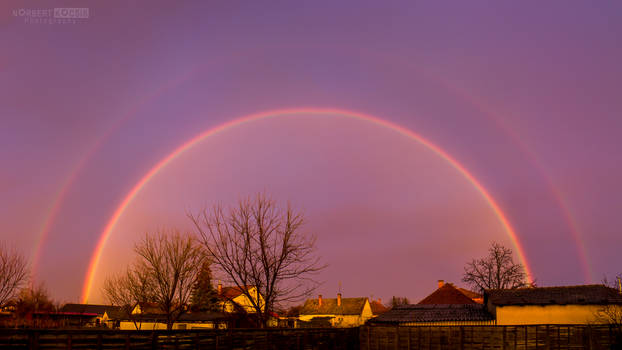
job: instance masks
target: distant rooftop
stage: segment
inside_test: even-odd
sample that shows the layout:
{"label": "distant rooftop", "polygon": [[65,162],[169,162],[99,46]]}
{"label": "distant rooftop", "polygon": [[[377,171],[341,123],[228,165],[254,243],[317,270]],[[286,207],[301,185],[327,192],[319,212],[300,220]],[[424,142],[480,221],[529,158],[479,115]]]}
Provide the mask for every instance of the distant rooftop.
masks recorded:
{"label": "distant rooftop", "polygon": [[[477,303],[463,292],[450,283],[444,283],[442,286],[422,300],[417,304],[429,304],[427,305],[436,304],[473,304]],[[473,295],[477,295],[477,293],[472,292],[468,291]]]}
{"label": "distant rooftop", "polygon": [[473,303],[471,304],[425,304],[403,305],[397,306],[385,313],[373,319],[369,322],[378,323],[397,323],[452,322],[472,322],[491,321],[495,319],[486,309],[484,305]]}
{"label": "distant rooftop", "polygon": [[61,313],[82,314],[96,314],[102,316],[107,310],[109,313],[114,312],[118,312],[121,308],[117,306],[109,305],[84,304],[78,304],[68,303],[63,306],[60,310]]}
{"label": "distant rooftop", "polygon": [[607,287],[603,285],[581,285],[577,286],[545,287],[512,289],[498,289],[486,290],[485,294],[486,300],[495,305],[503,306],[506,305],[556,305],[579,304],[593,304],[597,305],[610,304],[622,304],[622,295],[615,289]]}
{"label": "distant rooftop", "polygon": [[363,297],[357,298],[341,298],[341,306],[339,306],[336,298],[322,298],[322,302],[320,306],[318,299],[308,299],[301,310],[299,315],[358,315],[362,313],[367,298]]}

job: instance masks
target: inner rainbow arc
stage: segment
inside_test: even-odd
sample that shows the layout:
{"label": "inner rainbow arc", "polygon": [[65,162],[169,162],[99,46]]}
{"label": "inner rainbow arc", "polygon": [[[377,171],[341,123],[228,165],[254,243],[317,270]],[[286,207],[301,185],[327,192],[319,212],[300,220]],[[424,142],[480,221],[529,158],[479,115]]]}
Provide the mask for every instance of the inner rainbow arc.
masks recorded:
{"label": "inner rainbow arc", "polygon": [[205,139],[228,129],[253,121],[286,115],[330,114],[353,118],[364,121],[393,130],[423,145],[446,161],[462,175],[485,199],[506,231],[517,251],[519,259],[524,266],[528,282],[532,282],[532,273],[525,256],[524,250],[515,232],[506,216],[493,198],[478,180],[461,164],[439,147],[416,133],[404,127],[377,117],[353,111],[330,108],[297,108],[293,109],[283,109],[271,110],[245,116],[225,123],[207,130],[187,141],[173,151],[151,168],[131,189],[119,205],[107,223],[98,241],[88,267],[83,286],[81,299],[83,303],[87,303],[90,296],[95,275],[106,243],[118,221],[131,202],[146,184],[161,170],[179,156]]}

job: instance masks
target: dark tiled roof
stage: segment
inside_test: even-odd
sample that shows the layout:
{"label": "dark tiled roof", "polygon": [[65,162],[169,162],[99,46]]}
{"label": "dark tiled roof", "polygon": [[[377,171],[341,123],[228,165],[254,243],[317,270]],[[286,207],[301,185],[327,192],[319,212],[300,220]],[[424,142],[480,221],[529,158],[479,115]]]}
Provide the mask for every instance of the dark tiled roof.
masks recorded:
{"label": "dark tiled roof", "polygon": [[496,305],[556,305],[579,304],[622,304],[622,295],[615,289],[600,285],[581,285],[579,286],[545,287],[537,288],[505,289],[498,289],[488,290],[485,292],[487,300]]}
{"label": "dark tiled roof", "polygon": [[379,315],[384,313],[388,311],[389,309],[380,302],[378,301],[370,301],[370,305],[372,312],[373,315]]}
{"label": "dark tiled roof", "polygon": [[322,307],[318,306],[318,299],[308,299],[300,312],[301,315],[360,315],[368,298],[363,297],[358,298],[342,298],[341,306],[337,306],[337,298],[322,298]]}
{"label": "dark tiled roof", "polygon": [[110,314],[112,312],[116,312],[121,310],[121,308],[117,306],[107,305],[82,304],[73,304],[69,303],[71,304],[66,304],[62,307],[60,311],[61,313],[84,314],[96,314],[102,316],[107,310]]}
{"label": "dark tiled roof", "polygon": [[164,314],[165,312],[163,311],[158,303],[150,302],[140,302],[139,305],[140,309],[140,313],[145,314]]}
{"label": "dark tiled roof", "polygon": [[443,304],[439,305],[425,304],[403,305],[397,306],[385,313],[371,320],[370,322],[377,323],[400,323],[423,322],[480,321],[490,321],[495,318],[485,309],[484,305],[473,303],[475,304]]}
{"label": "dark tiled roof", "polygon": [[112,310],[106,310],[108,318],[110,319],[117,320],[127,318],[127,312],[122,308],[118,308],[120,309]]}
{"label": "dark tiled roof", "polygon": [[417,304],[425,304],[429,305],[434,304],[476,304],[473,300],[460,291],[450,283],[446,283],[441,287],[436,290],[436,291],[429,295]]}

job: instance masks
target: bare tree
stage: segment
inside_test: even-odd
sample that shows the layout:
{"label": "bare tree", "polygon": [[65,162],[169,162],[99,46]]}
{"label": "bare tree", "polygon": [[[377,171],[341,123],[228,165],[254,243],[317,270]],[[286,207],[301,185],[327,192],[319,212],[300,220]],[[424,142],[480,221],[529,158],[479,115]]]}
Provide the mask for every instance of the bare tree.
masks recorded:
{"label": "bare tree", "polygon": [[104,294],[110,304],[121,308],[123,315],[133,322],[136,329],[138,330],[141,328],[141,324],[132,312],[139,303],[155,301],[154,292],[153,278],[149,275],[149,271],[139,267],[134,266],[130,266],[124,273],[107,278],[103,284]]}
{"label": "bare tree", "polygon": [[[203,243],[209,253],[213,266],[241,291],[252,304],[258,327],[266,327],[271,311],[281,302],[295,301],[309,295],[319,284],[310,277],[324,268],[315,254],[315,237],[303,234],[301,230],[304,220],[302,214],[294,211],[289,205],[283,209],[278,207],[275,201],[262,194],[239,201],[237,207],[231,207],[225,210],[222,205],[215,206],[210,210],[205,210],[199,215],[189,215],[203,239]],[[256,288],[263,298],[253,295],[251,286]]]}
{"label": "bare tree", "polygon": [[464,270],[465,272],[462,281],[466,283],[480,291],[488,289],[514,289],[528,286],[527,277],[524,267],[520,264],[513,261],[512,254],[512,250],[497,243],[493,242],[489,250],[488,256],[478,259],[474,259],[465,266]]}
{"label": "bare tree", "polygon": [[146,235],[135,247],[135,251],[140,258],[137,266],[146,272],[154,285],[153,299],[167,316],[167,329],[172,329],[173,324],[186,310],[194,286],[206,256],[202,248],[191,234],[183,234],[177,231],[167,234],[161,232],[155,235]]}
{"label": "bare tree", "polygon": [[393,296],[390,305],[390,307],[393,308],[397,306],[410,304],[410,302],[408,298],[406,297],[399,297]]}
{"label": "bare tree", "polygon": [[129,308],[140,302],[151,302],[157,304],[159,308],[166,316],[167,329],[172,329],[173,324],[186,312],[192,291],[206,256],[204,251],[198,241],[190,234],[183,234],[177,231],[161,232],[154,234],[146,234],[141,241],[135,245],[134,250],[137,255],[137,259],[124,275],[110,278],[104,287],[104,292],[111,303]]}
{"label": "bare tree", "polygon": [[603,285],[606,287],[609,294],[609,299],[596,313],[596,319],[601,323],[609,324],[615,337],[616,344],[622,345],[622,273],[616,277],[615,280],[610,282],[607,278],[603,279]]}
{"label": "bare tree", "polygon": [[31,286],[24,288],[20,291],[15,304],[15,315],[17,322],[30,327],[44,327],[50,323],[49,314],[57,310],[53,301],[49,296],[47,289],[42,283],[36,286]]}
{"label": "bare tree", "polygon": [[19,290],[26,281],[28,276],[28,265],[24,256],[11,249],[7,248],[5,244],[0,242],[0,308],[4,306],[8,301],[16,297]]}

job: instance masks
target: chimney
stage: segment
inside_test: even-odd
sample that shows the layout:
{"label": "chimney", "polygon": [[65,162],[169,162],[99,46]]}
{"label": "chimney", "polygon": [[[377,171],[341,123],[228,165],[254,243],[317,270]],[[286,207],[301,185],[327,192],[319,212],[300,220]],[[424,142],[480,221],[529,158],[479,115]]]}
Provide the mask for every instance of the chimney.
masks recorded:
{"label": "chimney", "polygon": [[438,280],[438,288],[439,288],[443,287],[444,283],[444,280]]}
{"label": "chimney", "polygon": [[338,293],[337,296],[337,306],[340,307],[342,303],[342,297],[341,293]]}
{"label": "chimney", "polygon": [[322,305],[322,297],[321,293],[318,297],[318,307],[321,307]]}
{"label": "chimney", "polygon": [[222,293],[222,285],[219,281],[217,288],[218,295],[221,295]]}

